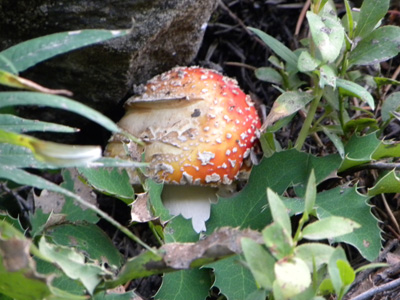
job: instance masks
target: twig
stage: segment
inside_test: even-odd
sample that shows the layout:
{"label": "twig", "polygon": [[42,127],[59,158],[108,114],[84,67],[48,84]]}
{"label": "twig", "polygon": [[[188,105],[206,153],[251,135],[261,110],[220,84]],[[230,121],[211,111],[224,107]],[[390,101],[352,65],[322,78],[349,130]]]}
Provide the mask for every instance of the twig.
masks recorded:
{"label": "twig", "polygon": [[354,172],[356,172],[362,170],[370,170],[374,169],[379,170],[400,170],[400,163],[390,163],[376,162],[372,162],[370,163],[357,166],[356,166],[345,171],[345,173]]}
{"label": "twig", "polygon": [[304,21],[306,14],[311,4],[311,0],[307,0],[302,9],[297,22],[296,25],[295,32],[295,36],[298,36],[300,31],[301,26]]}
{"label": "twig", "polygon": [[373,288],[372,288],[365,292],[351,299],[352,300],[366,300],[379,293],[393,289],[400,287],[400,278],[387,283]]}

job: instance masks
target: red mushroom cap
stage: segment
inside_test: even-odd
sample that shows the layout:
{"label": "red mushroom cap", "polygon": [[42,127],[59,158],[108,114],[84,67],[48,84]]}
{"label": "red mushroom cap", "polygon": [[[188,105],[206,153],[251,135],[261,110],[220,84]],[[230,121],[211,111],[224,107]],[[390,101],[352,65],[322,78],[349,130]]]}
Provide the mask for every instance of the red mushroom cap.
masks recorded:
{"label": "red mushroom cap", "polygon": [[145,142],[145,161],[150,163],[148,175],[158,181],[177,184],[192,184],[216,186],[222,184],[229,184],[236,179],[245,159],[254,145],[261,123],[250,97],[241,90],[235,80],[226,77],[215,71],[198,67],[177,67],[153,78],[146,85],[142,94],[131,98],[124,104],[128,112],[119,123],[121,127]]}

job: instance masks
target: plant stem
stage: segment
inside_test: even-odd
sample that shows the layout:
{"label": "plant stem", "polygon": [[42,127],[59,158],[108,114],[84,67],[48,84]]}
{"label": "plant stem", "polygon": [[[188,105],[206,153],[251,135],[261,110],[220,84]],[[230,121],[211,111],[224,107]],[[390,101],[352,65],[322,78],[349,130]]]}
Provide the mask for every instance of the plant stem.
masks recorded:
{"label": "plant stem", "polygon": [[[309,109],[307,116],[304,122],[295,145],[295,148],[300,151],[303,146],[306,139],[309,133],[310,128],[320,101],[322,97],[323,93],[323,91],[319,86],[317,83],[315,86],[314,98],[311,103]],[[318,82],[318,78],[314,78],[314,82]]]}

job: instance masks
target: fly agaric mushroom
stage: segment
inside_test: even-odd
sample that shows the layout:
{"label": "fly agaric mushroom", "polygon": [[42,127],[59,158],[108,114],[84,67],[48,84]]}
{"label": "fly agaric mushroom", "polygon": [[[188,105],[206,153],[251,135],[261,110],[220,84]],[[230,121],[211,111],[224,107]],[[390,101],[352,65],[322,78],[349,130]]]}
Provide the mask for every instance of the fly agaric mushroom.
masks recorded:
{"label": "fly agaric mushroom", "polygon": [[[144,147],[132,142],[127,144],[123,137],[116,135],[112,137],[106,149],[106,155],[141,160],[144,156],[144,161],[150,164],[144,174],[158,182],[165,183],[162,198],[164,204],[172,215],[182,214],[186,218],[191,218],[194,229],[198,232],[205,230],[205,221],[210,217],[210,201],[216,201],[217,188],[221,186],[229,186],[238,178],[240,171],[247,168],[244,163],[256,141],[261,123],[250,97],[241,90],[235,80],[226,77],[215,71],[198,67],[177,67],[153,78],[144,86],[140,95],[129,98],[125,104],[126,114],[118,124],[122,128],[145,143]],[[133,170],[130,174],[132,183],[139,183],[137,174]]]}

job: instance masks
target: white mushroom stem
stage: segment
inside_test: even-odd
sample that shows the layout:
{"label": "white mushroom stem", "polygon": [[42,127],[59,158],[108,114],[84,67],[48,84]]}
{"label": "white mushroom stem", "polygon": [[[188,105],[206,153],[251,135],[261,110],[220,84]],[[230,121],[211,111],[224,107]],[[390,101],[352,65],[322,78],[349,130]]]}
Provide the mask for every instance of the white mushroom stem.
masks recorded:
{"label": "white mushroom stem", "polygon": [[164,185],[163,191],[161,196],[164,206],[169,210],[170,214],[176,216],[180,214],[186,219],[192,219],[192,225],[195,231],[199,233],[202,231],[206,231],[206,227],[205,223],[210,217],[211,203],[216,203],[217,199],[217,194],[218,188],[199,186]]}

